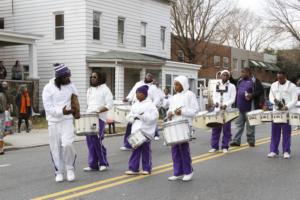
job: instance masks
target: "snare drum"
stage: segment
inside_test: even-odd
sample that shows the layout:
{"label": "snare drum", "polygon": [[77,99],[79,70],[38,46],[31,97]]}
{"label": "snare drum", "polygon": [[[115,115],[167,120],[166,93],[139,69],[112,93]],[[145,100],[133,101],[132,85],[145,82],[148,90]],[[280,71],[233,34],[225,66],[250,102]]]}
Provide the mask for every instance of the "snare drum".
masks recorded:
{"label": "snare drum", "polygon": [[273,122],[276,123],[286,123],[288,122],[288,118],[287,113],[286,111],[273,111]]}
{"label": "snare drum", "polygon": [[233,109],[226,110],[224,113],[224,119],[225,123],[226,123],[233,120],[239,116],[239,110],[236,108],[231,108]]}
{"label": "snare drum", "polygon": [[205,115],[209,112],[205,111],[201,111],[203,112],[198,112],[192,122],[193,127],[204,129],[205,129],[209,128],[206,126],[205,119]]}
{"label": "snare drum", "polygon": [[300,124],[300,113],[289,113],[289,123],[290,125],[299,126]]}
{"label": "snare drum", "polygon": [[264,122],[272,122],[272,111],[263,111],[261,114],[261,121]]}
{"label": "snare drum", "polygon": [[135,149],[142,145],[143,143],[147,141],[147,139],[141,131],[136,131],[138,132],[132,133],[130,134],[128,138],[128,141],[129,143],[132,147],[133,148]]}
{"label": "snare drum", "polygon": [[130,111],[131,107],[130,105],[119,105],[121,106],[116,106],[114,109],[114,113],[115,121],[123,123],[126,123],[126,117]]}
{"label": "snare drum", "polygon": [[99,121],[98,114],[83,114],[82,116],[81,114],[79,119],[75,119],[75,134],[79,136],[93,135],[97,135],[99,131]]}
{"label": "snare drum", "polygon": [[248,119],[249,125],[252,126],[258,125],[262,124],[261,117],[262,110],[255,110],[251,111],[246,114]]}
{"label": "snare drum", "polygon": [[205,117],[205,122],[207,127],[214,127],[219,126],[224,124],[224,119],[223,112],[217,111],[219,112],[211,112],[206,114]]}
{"label": "snare drum", "polygon": [[162,124],[163,130],[163,134],[166,144],[166,145],[170,145],[182,143],[187,142],[190,140],[190,130],[189,123],[187,119],[183,119],[185,120],[176,120],[168,122],[166,122]]}

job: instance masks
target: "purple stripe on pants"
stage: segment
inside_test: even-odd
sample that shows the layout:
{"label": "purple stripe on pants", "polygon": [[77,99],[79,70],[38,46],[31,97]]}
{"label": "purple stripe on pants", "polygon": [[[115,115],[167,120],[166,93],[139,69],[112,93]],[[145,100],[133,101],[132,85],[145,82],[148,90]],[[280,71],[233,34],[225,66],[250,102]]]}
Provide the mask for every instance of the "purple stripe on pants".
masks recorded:
{"label": "purple stripe on pants", "polygon": [[227,122],[222,126],[215,127],[212,129],[211,146],[214,149],[219,149],[219,141],[222,130],[223,129],[222,145],[222,149],[228,149],[229,147],[229,143],[231,139],[231,122]]}
{"label": "purple stripe on pants", "polygon": [[104,138],[104,134],[105,122],[99,119],[99,135],[90,135],[86,136],[87,144],[89,152],[88,158],[88,162],[89,166],[90,167],[94,169],[99,169],[99,165],[102,166],[107,166],[109,165],[107,160],[106,153],[106,149],[102,143],[102,141]]}
{"label": "purple stripe on pants", "polygon": [[124,139],[123,144],[124,142],[123,146],[129,149],[131,149],[132,148],[128,141],[128,138],[131,133],[132,124],[130,123],[128,123],[126,129],[125,136],[124,134]]}
{"label": "purple stripe on pants", "polygon": [[142,156],[142,163],[143,171],[146,171],[151,172],[152,168],[151,148],[151,144],[150,141],[146,142],[145,142],[140,146],[136,149],[134,149],[129,160],[129,170],[136,172],[140,171],[139,170],[140,157]]}
{"label": "purple stripe on pants", "polygon": [[281,131],[283,136],[282,144],[283,152],[287,152],[289,153],[292,151],[290,150],[291,144],[291,126],[287,123],[272,123],[272,131],[270,147],[270,152],[275,152],[273,153],[279,154],[278,146],[279,146],[281,135]]}
{"label": "purple stripe on pants", "polygon": [[193,169],[192,166],[192,162],[190,152],[189,143],[187,142],[185,143],[183,143],[175,145],[172,146],[172,152],[173,166],[173,170],[174,176],[188,175],[188,174],[192,173]]}

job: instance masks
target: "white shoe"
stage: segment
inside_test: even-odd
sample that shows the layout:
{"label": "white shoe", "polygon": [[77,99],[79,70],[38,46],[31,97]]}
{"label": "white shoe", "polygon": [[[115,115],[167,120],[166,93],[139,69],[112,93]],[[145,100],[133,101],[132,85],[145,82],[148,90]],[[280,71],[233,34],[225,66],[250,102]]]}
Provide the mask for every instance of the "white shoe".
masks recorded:
{"label": "white shoe", "polygon": [[140,174],[145,175],[150,175],[150,172],[148,171],[142,171],[142,173]]}
{"label": "white shoe", "polygon": [[170,181],[173,181],[182,179],[183,176],[170,176],[172,177],[168,177],[169,182]]}
{"label": "white shoe", "polygon": [[63,182],[64,179],[63,174],[59,173],[60,174],[56,174],[55,181],[58,182]]}
{"label": "white shoe", "polygon": [[284,152],[283,157],[285,159],[289,159],[291,157],[289,153],[288,152]]}
{"label": "white shoe", "polygon": [[266,156],[269,158],[274,158],[278,155],[276,153],[272,152],[271,152]]}
{"label": "white shoe", "polygon": [[67,170],[67,180],[70,181],[74,181],[75,179],[75,177],[74,170]]}
{"label": "white shoe", "polygon": [[120,147],[120,150],[124,151],[128,151],[131,150],[131,149],[124,146]]}
{"label": "white shoe", "polygon": [[90,167],[86,167],[82,169],[84,170],[82,171],[87,171],[85,172],[92,171],[97,171],[97,170]]}
{"label": "white shoe", "polygon": [[184,175],[182,180],[185,181],[190,181],[191,180],[193,176],[193,172],[187,175]]}
{"label": "white shoe", "polygon": [[157,136],[155,136],[154,139],[156,141],[158,141],[160,138]]}
{"label": "white shoe", "polygon": [[217,151],[217,149],[211,148],[213,149],[211,149],[207,152],[212,153],[218,152]]}
{"label": "white shoe", "polygon": [[136,172],[129,170],[124,173],[127,175],[139,175],[139,172]]}
{"label": "white shoe", "polygon": [[105,171],[109,168],[106,166],[100,166],[99,171],[102,171],[100,172]]}
{"label": "white shoe", "polygon": [[228,149],[224,149],[222,150],[223,154],[224,154],[228,153]]}

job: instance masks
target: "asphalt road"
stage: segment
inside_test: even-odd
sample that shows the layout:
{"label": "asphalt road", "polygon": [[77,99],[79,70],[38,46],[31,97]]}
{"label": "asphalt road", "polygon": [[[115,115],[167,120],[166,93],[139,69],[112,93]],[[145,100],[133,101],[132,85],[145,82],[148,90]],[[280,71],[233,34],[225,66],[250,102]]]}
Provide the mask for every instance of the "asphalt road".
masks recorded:
{"label": "asphalt road", "polygon": [[[0,157],[0,200],[49,199],[97,199],[120,200],[135,200],[139,199],[148,200],[228,200],[298,200],[300,196],[300,150],[300,132],[294,134],[292,141],[292,158],[286,161],[282,157],[271,159],[266,157],[269,150],[270,125],[258,126],[256,134],[257,138],[256,148],[252,148],[247,145],[237,148],[232,148],[229,153],[225,155],[221,153],[213,154],[208,154],[210,137],[210,132],[196,130],[196,140],[191,141],[191,149],[194,165],[194,179],[190,182],[175,181],[171,182],[166,179],[172,174],[170,147],[163,146],[163,140],[152,142],[153,162],[154,170],[150,176],[127,176],[123,174],[127,167],[130,152],[123,152],[119,150],[123,137],[106,138],[104,142],[108,150],[108,157],[110,164],[109,170],[105,172],[82,172],[87,163],[87,148],[85,142],[77,142],[75,145],[78,156],[76,164],[76,181],[59,183],[54,182],[54,173],[48,146],[6,152],[4,156]],[[245,134],[242,139],[245,143]]]}

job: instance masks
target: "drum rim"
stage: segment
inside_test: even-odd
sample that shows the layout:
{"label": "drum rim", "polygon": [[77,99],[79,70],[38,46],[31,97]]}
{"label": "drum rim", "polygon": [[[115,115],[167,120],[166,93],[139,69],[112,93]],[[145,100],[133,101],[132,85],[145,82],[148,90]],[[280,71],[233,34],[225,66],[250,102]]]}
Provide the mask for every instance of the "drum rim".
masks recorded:
{"label": "drum rim", "polygon": [[[81,116],[82,118],[88,116],[88,117],[92,116],[93,117],[97,117],[98,119],[99,114],[97,113],[86,113],[84,114],[80,114],[80,118]],[[79,119],[78,118],[78,120],[79,120]]]}
{"label": "drum rim", "polygon": [[185,123],[189,123],[188,119],[182,119],[178,120],[174,120],[166,122],[165,122],[161,125],[164,127],[172,125],[170,124],[175,125]]}

